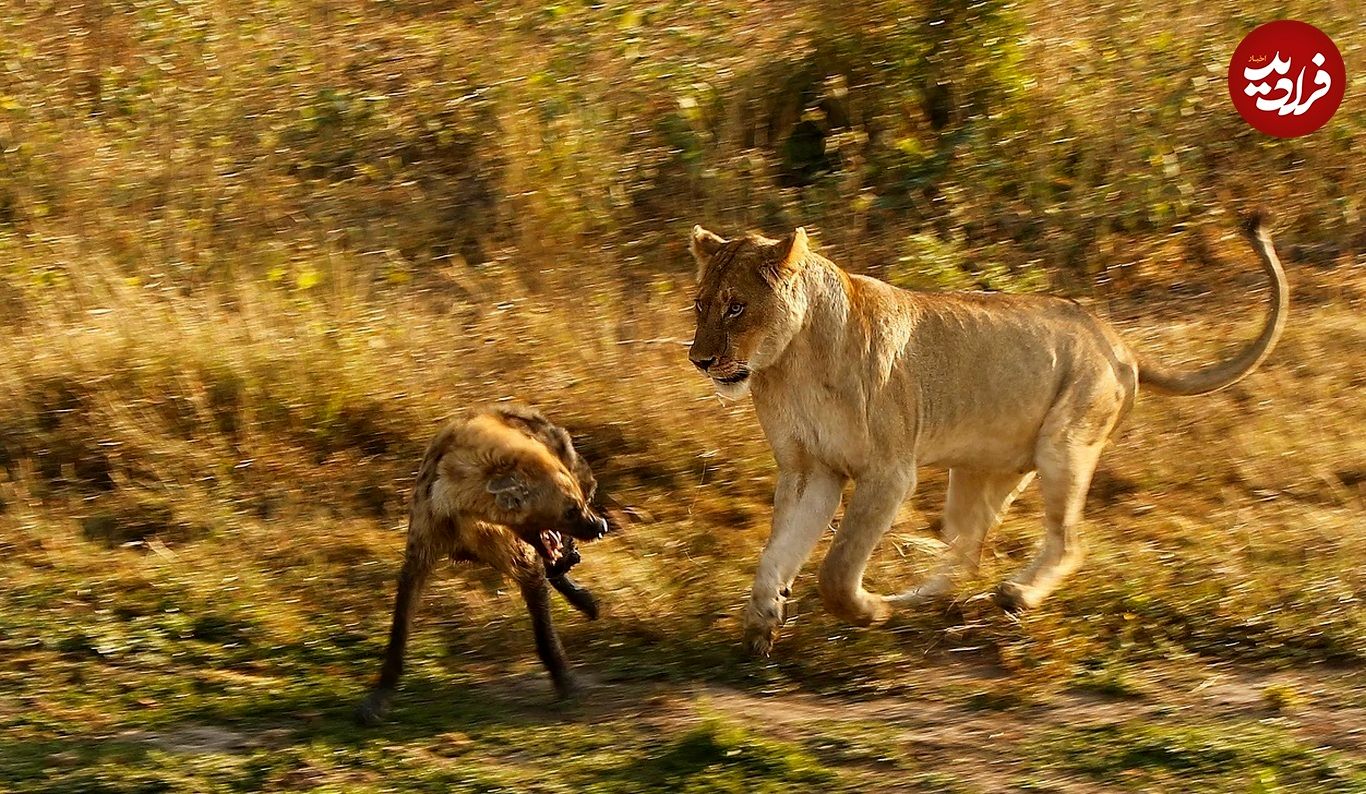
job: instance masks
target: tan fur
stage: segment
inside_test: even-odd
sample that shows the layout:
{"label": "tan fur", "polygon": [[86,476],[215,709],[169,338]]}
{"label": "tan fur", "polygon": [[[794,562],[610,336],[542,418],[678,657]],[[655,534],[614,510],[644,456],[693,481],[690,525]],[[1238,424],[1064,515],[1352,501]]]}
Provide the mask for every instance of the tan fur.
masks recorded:
{"label": "tan fur", "polygon": [[410,504],[410,517],[404,565],[399,578],[390,637],[377,687],[359,707],[358,715],[367,725],[379,722],[387,711],[402,670],[408,635],[420,596],[437,564],[446,559],[489,565],[519,586],[531,616],[538,652],[561,696],[569,695],[573,687],[566,658],[552,626],[548,595],[550,585],[591,618],[598,614],[594,598],[565,575],[575,559],[552,558],[544,544],[542,531],[553,530],[564,538],[593,539],[604,534],[608,526],[589,506],[597,485],[586,463],[577,455],[567,433],[530,408],[503,405],[442,428],[430,442],[419,469]]}
{"label": "tan fur", "polygon": [[[483,413],[463,423],[456,422],[439,432],[429,447],[418,475],[410,507],[409,553],[487,564],[518,583],[542,575],[539,556],[514,530],[536,516],[554,516],[571,504],[584,505],[586,500],[579,482],[566,465],[541,443],[508,423],[501,414]],[[512,512],[501,509],[486,484],[493,476],[516,472],[528,482],[545,484],[531,490],[534,500],[523,510]]]}
{"label": "tan fur", "polygon": [[[1140,382],[1165,393],[1192,394],[1223,388],[1247,374],[1268,355],[1282,329],[1289,294],[1269,237],[1257,221],[1249,233],[1275,292],[1271,310],[1260,337],[1231,360],[1191,375],[1172,374],[1137,356],[1110,326],[1072,301],[1054,297],[910,292],[867,277],[850,275],[809,249],[804,229],[777,241],[753,235],[728,241],[695,226],[690,247],[700,266],[696,334],[689,357],[712,378],[720,395],[735,399],[749,392],[779,468],[772,534],[761,559],[747,613],[746,632],[752,651],[767,653],[775,639],[792,580],[834,515],[846,482],[856,483],[841,526],[820,571],[820,593],[830,609],[861,625],[881,621],[893,607],[945,595],[976,566],[982,540],[1037,471],[1044,500],[1046,537],[1036,559],[996,592],[1003,607],[1017,609],[1035,606],[1081,563],[1083,551],[1077,532],[1086,491],[1101,449],[1135,400]],[[870,555],[914,485],[917,465],[938,465],[951,470],[943,530],[950,552],[939,568],[916,589],[889,598],[863,590],[862,574]]]}

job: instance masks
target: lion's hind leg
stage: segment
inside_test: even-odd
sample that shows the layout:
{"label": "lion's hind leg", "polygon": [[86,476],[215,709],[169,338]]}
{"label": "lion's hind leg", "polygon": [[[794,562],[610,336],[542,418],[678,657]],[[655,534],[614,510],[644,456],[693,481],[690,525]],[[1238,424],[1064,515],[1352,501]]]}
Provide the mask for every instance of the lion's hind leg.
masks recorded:
{"label": "lion's hind leg", "polygon": [[1044,507],[1045,537],[1036,555],[1027,567],[1000,585],[996,592],[996,600],[1005,610],[1014,612],[1036,607],[1069,575],[1079,568],[1084,558],[1084,545],[1079,534],[1085,499],[1104,441],[1104,436],[1089,443],[1079,443],[1075,435],[1061,433],[1056,439],[1042,440],[1036,461]]}
{"label": "lion's hind leg", "polygon": [[917,606],[951,595],[963,580],[976,575],[985,536],[1000,523],[1010,505],[1033,479],[1033,473],[979,471],[962,468],[952,468],[950,474],[943,519],[942,537],[948,548],[939,565],[920,585],[888,599],[894,606]]}

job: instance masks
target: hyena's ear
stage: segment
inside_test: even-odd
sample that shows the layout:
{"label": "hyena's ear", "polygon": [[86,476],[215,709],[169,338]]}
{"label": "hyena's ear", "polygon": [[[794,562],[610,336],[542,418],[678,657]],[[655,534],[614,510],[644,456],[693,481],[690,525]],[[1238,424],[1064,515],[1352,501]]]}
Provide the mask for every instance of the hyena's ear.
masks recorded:
{"label": "hyena's ear", "polygon": [[809,249],[808,237],[804,227],[798,227],[789,235],[774,243],[768,259],[763,268],[764,275],[774,284],[783,282],[799,273],[804,265]]}
{"label": "hyena's ear", "polygon": [[698,277],[700,278],[708,262],[726,242],[723,238],[705,229],[699,225],[695,225],[691,231],[689,249],[698,266]]}
{"label": "hyena's ear", "polygon": [[525,508],[530,494],[529,489],[525,483],[513,474],[504,474],[490,479],[485,488],[494,496],[495,502],[500,509],[511,512],[519,512]]}

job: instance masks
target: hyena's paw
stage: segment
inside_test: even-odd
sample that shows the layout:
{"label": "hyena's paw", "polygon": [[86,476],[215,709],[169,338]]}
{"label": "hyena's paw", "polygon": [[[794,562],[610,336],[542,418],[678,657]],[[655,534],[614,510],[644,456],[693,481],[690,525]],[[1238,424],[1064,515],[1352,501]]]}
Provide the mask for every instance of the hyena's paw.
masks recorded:
{"label": "hyena's paw", "polygon": [[555,679],[553,683],[557,700],[562,702],[573,701],[584,693],[585,687],[581,678],[571,672],[567,672]]}
{"label": "hyena's paw", "polygon": [[374,727],[382,724],[390,711],[393,695],[392,690],[375,689],[356,707],[355,718],[360,724],[369,727]]}
{"label": "hyena's paw", "polygon": [[569,602],[591,621],[596,621],[600,615],[600,610],[596,599],[591,592],[584,588],[580,588],[579,592],[575,593],[573,597],[568,597]]}

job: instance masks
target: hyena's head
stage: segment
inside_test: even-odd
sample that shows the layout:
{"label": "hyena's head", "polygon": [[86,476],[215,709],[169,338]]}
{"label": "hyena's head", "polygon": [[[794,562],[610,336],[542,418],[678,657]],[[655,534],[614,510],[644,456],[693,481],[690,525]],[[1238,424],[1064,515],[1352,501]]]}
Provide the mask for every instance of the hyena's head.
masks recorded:
{"label": "hyena's head", "polygon": [[809,250],[806,232],[802,227],[778,241],[753,234],[727,240],[696,225],[691,234],[690,250],[698,265],[698,287],[695,300],[696,330],[689,355],[693,364],[710,377],[719,395],[735,400],[749,392],[749,375],[778,359],[800,327],[803,309],[796,277]]}
{"label": "hyena's head", "polygon": [[486,480],[486,489],[493,504],[490,519],[511,529],[525,542],[531,545],[548,561],[555,563],[570,545],[568,539],[591,541],[603,537],[608,531],[608,522],[596,513],[589,504],[592,495],[584,493],[579,479],[558,460],[547,454],[525,454],[511,457],[494,466]]}

